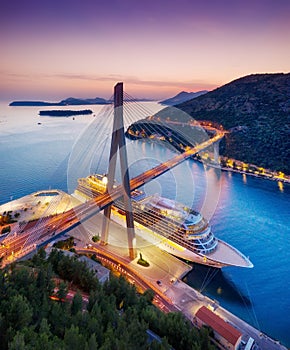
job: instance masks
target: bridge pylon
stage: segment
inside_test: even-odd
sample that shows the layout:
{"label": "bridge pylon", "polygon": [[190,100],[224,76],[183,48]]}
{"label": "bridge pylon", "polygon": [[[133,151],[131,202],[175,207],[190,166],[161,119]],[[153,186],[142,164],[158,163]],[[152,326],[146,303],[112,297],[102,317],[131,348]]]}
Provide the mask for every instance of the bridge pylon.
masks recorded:
{"label": "bridge pylon", "polygon": [[[116,170],[117,156],[119,152],[122,182],[121,180],[121,185],[123,188],[123,197],[126,216],[127,235],[128,239],[129,257],[132,259],[136,258],[136,242],[134,224],[131,197],[131,193],[126,145],[124,129],[123,114],[123,82],[118,82],[114,88],[114,117],[110,151],[108,172],[107,179],[107,187],[106,191],[109,193],[112,191],[113,187]],[[104,215],[101,236],[101,244],[105,245],[108,243],[109,225],[111,213],[111,205],[104,209]]]}

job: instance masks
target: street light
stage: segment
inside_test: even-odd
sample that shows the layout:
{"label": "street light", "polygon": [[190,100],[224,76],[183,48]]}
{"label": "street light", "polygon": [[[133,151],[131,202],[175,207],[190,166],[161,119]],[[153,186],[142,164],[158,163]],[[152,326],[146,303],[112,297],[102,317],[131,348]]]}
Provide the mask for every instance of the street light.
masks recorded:
{"label": "street light", "polygon": [[102,179],[103,184],[106,185],[107,185],[108,181],[107,175],[106,177],[105,175]]}

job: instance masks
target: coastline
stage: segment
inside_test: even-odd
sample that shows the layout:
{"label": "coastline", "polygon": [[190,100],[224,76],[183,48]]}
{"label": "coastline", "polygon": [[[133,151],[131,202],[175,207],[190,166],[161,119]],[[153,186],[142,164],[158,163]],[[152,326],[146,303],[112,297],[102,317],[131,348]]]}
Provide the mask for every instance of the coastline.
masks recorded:
{"label": "coastline", "polygon": [[243,175],[247,175],[266,180],[274,181],[284,183],[290,184],[290,176],[286,175],[283,176],[285,177],[280,177],[273,175],[268,175],[258,174],[254,172],[248,172],[244,170],[236,169],[235,169],[231,167],[220,166],[219,164],[207,163],[206,163],[200,159],[194,158],[194,160],[198,161],[201,163],[213,168],[218,168],[223,171],[228,172],[234,172]]}
{"label": "coastline", "polygon": [[[270,169],[266,169],[260,166],[231,158],[224,156],[220,156],[217,165],[214,160],[214,156],[209,156],[203,157],[197,153],[191,158],[212,167],[218,167],[224,171],[230,171],[242,174],[254,176],[256,177],[284,183],[290,183],[290,175],[286,175],[281,171],[278,170],[274,171]],[[132,130],[132,125],[138,125],[141,121],[137,121],[129,126],[126,132],[126,137],[133,140],[140,139],[146,139],[146,141],[152,139],[155,141],[159,141],[164,142],[164,134],[162,137],[158,136],[151,131],[151,135],[144,135],[140,134],[134,130]],[[177,151],[182,152],[186,150],[186,146],[192,147],[192,145],[186,142],[183,146],[180,143],[180,147],[175,144],[172,144],[172,140],[168,139],[169,142]],[[208,122],[200,122],[200,125],[213,129],[212,123],[208,124]],[[184,123],[166,120],[165,124],[180,124],[183,126]],[[215,132],[219,131],[226,132],[224,130],[216,128]],[[151,120],[155,118],[154,117],[149,117],[145,119]]]}
{"label": "coastline", "polygon": [[223,171],[239,173],[239,174],[252,176],[258,178],[284,183],[290,184],[290,175],[287,175],[279,171],[273,171],[269,169],[265,169],[259,166],[252,164],[248,164],[241,161],[220,156],[218,163],[214,163],[214,161],[210,159],[201,157],[197,155],[191,159],[198,161],[203,164],[210,167],[217,168]]}
{"label": "coastline", "polygon": [[248,172],[241,170],[235,169],[228,167],[221,167],[220,169],[223,171],[228,171],[247,175],[252,176],[263,179],[268,180],[279,182],[287,183],[290,184],[290,176],[285,177],[283,178],[275,177],[274,175],[272,176],[262,175],[260,174],[256,174],[252,172]]}

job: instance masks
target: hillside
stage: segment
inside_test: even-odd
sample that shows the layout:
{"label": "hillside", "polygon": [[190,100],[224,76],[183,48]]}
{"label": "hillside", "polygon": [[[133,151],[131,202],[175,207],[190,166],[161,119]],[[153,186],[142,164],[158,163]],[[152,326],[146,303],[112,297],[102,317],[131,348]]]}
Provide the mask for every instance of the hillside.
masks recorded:
{"label": "hillside", "polygon": [[69,97],[71,98],[68,98],[59,102],[60,105],[81,105],[100,104],[106,104],[109,102],[104,99],[99,97],[94,98],[90,98],[84,99]]}
{"label": "hillside", "polygon": [[[180,313],[164,313],[151,304],[155,293],[149,289],[140,296],[135,287],[125,281],[123,277],[117,278],[112,274],[109,280],[103,284],[99,283],[94,273],[85,263],[58,250],[53,250],[51,254],[46,256],[45,250],[41,249],[30,261],[14,264],[4,269],[0,269],[0,342],[2,350],[23,349],[45,350],[54,349],[97,349],[101,350],[112,349],[159,349],[168,350],[173,348],[177,350],[204,349],[213,350],[217,347],[210,344],[209,331],[205,328],[198,330]],[[148,334],[156,336],[149,338]]]}
{"label": "hillside", "polygon": [[278,170],[290,174],[290,128],[289,124],[290,114],[290,74],[278,73],[280,74],[258,74],[246,76],[231,82],[206,94],[176,106],[189,114],[197,120],[210,120],[221,124],[230,132],[221,143],[221,154],[225,156],[274,170]]}
{"label": "hillside", "polygon": [[197,97],[207,93],[209,91],[204,90],[203,91],[193,92],[187,92],[183,91],[179,93],[173,97],[159,102],[160,104],[169,105],[174,105],[179,104]]}

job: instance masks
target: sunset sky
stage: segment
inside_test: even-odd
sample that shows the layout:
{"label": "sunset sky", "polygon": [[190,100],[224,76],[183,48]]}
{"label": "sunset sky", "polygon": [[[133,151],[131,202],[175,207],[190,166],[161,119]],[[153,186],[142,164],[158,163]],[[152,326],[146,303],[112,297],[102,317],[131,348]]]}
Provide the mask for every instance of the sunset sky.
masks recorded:
{"label": "sunset sky", "polygon": [[211,90],[239,77],[254,73],[290,72],[290,0],[149,0],[145,1],[129,0],[22,0],[0,0],[0,40],[1,44],[0,69],[0,100],[26,99],[57,100],[71,96],[78,97],[111,97],[113,85],[118,81],[123,81],[127,92],[133,96],[159,99],[172,96],[182,90],[190,91]]}

